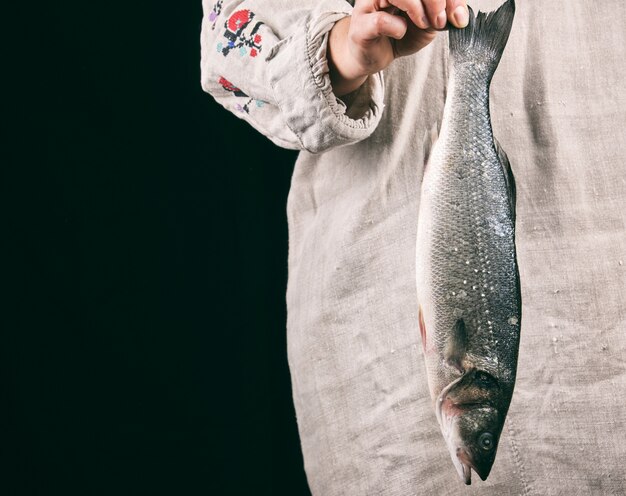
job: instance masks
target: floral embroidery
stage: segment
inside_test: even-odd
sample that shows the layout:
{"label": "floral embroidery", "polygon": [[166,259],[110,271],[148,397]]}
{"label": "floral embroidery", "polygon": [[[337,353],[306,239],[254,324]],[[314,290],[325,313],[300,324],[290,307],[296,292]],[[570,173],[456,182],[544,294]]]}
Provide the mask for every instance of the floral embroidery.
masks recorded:
{"label": "floral embroidery", "polygon": [[248,97],[248,95],[246,94],[240,89],[232,84],[231,82],[224,78],[225,77],[220,76],[218,83],[227,91],[232,92],[236,95],[234,96],[239,96]]}
{"label": "floral embroidery", "polygon": [[225,91],[232,92],[235,96],[240,97],[248,98],[248,100],[243,106],[239,103],[235,104],[235,109],[241,112],[250,113],[250,106],[254,101],[254,105],[258,108],[261,108],[266,102],[252,98],[251,98],[244,92],[239,88],[235,86],[229,81],[223,77],[220,76],[218,82],[222,87]]}
{"label": "floral embroidery", "polygon": [[208,18],[211,23],[212,21],[212,25],[211,29],[214,30],[217,22],[217,18],[220,14],[222,10],[223,2],[223,0],[218,0],[214,5],[210,14]]}
{"label": "floral embroidery", "polygon": [[229,54],[231,50],[237,49],[240,56],[248,55],[253,58],[257,56],[261,50],[262,36],[257,32],[264,23],[258,21],[248,33],[244,33],[251,24],[255,14],[247,9],[243,9],[233,13],[224,24],[225,29],[224,36],[226,41],[217,43],[217,50],[225,56]]}

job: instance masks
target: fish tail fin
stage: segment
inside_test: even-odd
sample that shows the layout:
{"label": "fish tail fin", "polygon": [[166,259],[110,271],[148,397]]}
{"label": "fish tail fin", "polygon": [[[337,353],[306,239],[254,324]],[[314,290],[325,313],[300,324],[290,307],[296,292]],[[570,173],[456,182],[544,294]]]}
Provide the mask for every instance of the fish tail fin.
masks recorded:
{"label": "fish tail fin", "polygon": [[450,56],[454,65],[470,62],[477,67],[483,66],[491,76],[497,67],[509,37],[515,12],[515,0],[508,0],[495,11],[487,13],[480,12],[475,16],[473,10],[469,6],[469,23],[465,29],[450,28],[449,35]]}

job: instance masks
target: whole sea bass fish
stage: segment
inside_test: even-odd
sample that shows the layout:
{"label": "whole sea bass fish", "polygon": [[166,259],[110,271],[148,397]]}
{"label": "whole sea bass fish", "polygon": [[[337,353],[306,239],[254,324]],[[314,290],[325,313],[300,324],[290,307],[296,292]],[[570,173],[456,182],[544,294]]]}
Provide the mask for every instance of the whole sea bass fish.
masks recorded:
{"label": "whole sea bass fish", "polygon": [[464,29],[449,29],[450,79],[440,134],[430,153],[423,180],[417,235],[417,289],[419,305],[419,322],[430,390],[439,424],[454,464],[463,481],[470,485],[472,468],[484,481],[489,475],[513,392],[516,374],[521,321],[521,298],[515,246],[515,186],[508,159],[493,136],[489,108],[489,86],[509,36],[515,9],[514,0],[509,0],[493,13],[475,15],[471,9],[469,25]]}

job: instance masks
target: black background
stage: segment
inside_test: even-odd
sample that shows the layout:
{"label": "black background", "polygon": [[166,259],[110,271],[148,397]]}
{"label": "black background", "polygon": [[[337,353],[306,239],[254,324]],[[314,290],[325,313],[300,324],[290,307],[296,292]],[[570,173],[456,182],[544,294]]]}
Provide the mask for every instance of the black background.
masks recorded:
{"label": "black background", "polygon": [[1,375],[0,495],[171,495],[308,494],[298,440],[286,354],[287,223],[285,209],[295,153],[280,149],[215,103],[200,87],[199,52],[201,0],[181,2],[111,3],[89,2],[27,3],[3,21],[12,28],[5,60],[5,111],[2,134],[7,143],[2,174],[4,286],[0,356]]}

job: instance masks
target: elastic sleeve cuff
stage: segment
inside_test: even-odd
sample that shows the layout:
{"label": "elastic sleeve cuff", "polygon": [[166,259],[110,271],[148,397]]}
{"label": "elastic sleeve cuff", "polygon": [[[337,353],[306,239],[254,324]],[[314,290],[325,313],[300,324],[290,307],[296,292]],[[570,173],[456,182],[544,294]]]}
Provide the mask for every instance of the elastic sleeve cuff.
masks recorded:
{"label": "elastic sleeve cuff", "polygon": [[345,12],[323,13],[314,20],[308,20],[301,30],[296,30],[294,35],[278,43],[268,55],[268,72],[273,95],[290,130],[299,138],[302,148],[312,153],[318,153],[331,148],[357,142],[369,136],[379,123],[383,109],[384,87],[382,71],[369,77],[359,90],[350,95],[348,106],[334,95],[330,81],[328,63],[326,56],[328,34],[335,22],[349,14]]}

